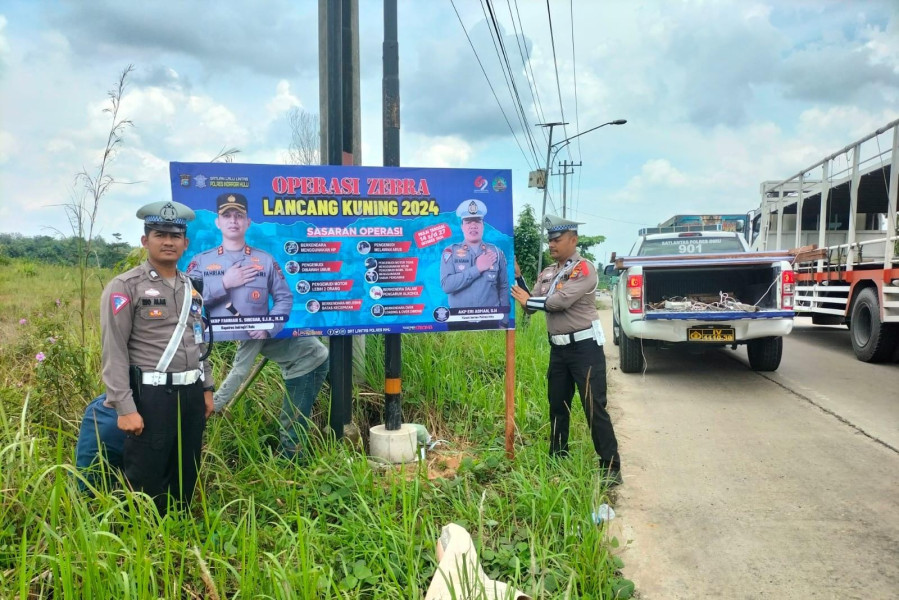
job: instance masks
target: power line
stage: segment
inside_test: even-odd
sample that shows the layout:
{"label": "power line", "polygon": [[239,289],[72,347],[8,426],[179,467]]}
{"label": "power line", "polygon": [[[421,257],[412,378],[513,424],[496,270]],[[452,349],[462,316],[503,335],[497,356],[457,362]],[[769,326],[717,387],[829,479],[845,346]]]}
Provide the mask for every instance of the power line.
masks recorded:
{"label": "power line", "polygon": [[[519,119],[534,157],[535,163],[540,164],[533,136],[527,123],[528,120],[523,107],[509,59],[491,0],[486,0],[486,8],[489,13],[489,21],[485,10],[485,20],[488,24],[489,29],[492,25],[491,36],[503,74]],[[484,11],[484,4],[482,0],[482,11]]]}
{"label": "power line", "polygon": [[603,220],[611,221],[621,223],[643,226],[643,227],[652,226],[644,222],[636,222],[618,219],[612,218],[606,216],[602,216],[584,212],[580,214]]}
{"label": "power line", "polygon": [[[529,51],[526,43],[522,44],[522,38],[526,38],[523,24],[518,9],[517,0],[515,0],[515,13],[513,16],[510,0],[507,0],[507,4],[519,47],[519,51],[523,66],[526,78],[528,82],[536,112],[541,122],[546,122],[543,111],[539,95],[539,91],[533,71],[530,58]],[[548,143],[548,138],[545,129],[541,129],[545,142]],[[518,15],[518,25],[516,28],[515,15]],[[521,36],[518,35],[519,30]]]}
{"label": "power line", "polygon": [[[578,103],[577,84],[576,51],[573,6],[573,0],[570,0],[571,41],[572,50],[574,85],[574,94],[576,117],[575,115],[576,131],[580,131]],[[573,185],[572,195],[575,196],[572,203],[572,214],[575,214],[579,200],[581,173],[580,170],[577,175],[577,185]],[[579,163],[582,159],[581,139],[577,137],[577,143],[578,157]]]}
{"label": "power line", "polygon": [[535,168],[531,163],[514,130],[501,104],[483,65],[481,60],[463,23],[454,3],[454,0],[450,0],[452,6],[472,50],[488,84],[500,110],[516,142],[524,157],[526,162],[531,169]]}
{"label": "power line", "polygon": [[[549,0],[547,0],[546,4],[548,16],[549,27],[553,57],[556,81],[562,119],[563,123],[565,120],[564,106],[562,99],[560,83],[554,38],[551,13]],[[566,138],[568,137],[567,130],[563,125],[563,129]]]}

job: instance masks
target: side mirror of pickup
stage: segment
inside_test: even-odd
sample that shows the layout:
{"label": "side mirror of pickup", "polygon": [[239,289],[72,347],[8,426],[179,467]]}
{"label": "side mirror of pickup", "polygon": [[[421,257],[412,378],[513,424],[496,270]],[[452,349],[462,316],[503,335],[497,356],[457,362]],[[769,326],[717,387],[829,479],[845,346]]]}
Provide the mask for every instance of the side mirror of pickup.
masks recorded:
{"label": "side mirror of pickup", "polygon": [[616,267],[614,263],[606,265],[603,272],[605,276],[615,276],[619,275],[619,271]]}

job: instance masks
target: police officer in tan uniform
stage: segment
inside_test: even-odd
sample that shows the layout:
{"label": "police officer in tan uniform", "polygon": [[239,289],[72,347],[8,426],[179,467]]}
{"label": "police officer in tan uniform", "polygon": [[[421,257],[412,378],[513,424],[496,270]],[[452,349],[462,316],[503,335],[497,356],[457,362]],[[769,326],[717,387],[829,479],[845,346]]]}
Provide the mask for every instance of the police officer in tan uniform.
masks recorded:
{"label": "police officer in tan uniform", "polygon": [[145,205],[136,214],[144,223],[144,234],[140,239],[149,256],[146,262],[114,278],[103,291],[101,303],[102,353],[103,380],[107,389],[107,401],[118,413],[117,426],[126,433],[123,451],[123,470],[131,486],[152,496],[160,514],[165,514],[170,498],[178,504],[189,504],[196,483],[203,435],[207,418],[213,411],[213,379],[209,362],[200,360],[203,351],[202,298],[193,288],[187,275],[177,269],[177,263],[187,248],[186,223],[194,218],[193,210],[183,204],[163,201]]}
{"label": "police officer in tan uniform", "polygon": [[533,296],[520,283],[511,289],[513,297],[529,312],[545,311],[550,346],[550,357],[547,375],[549,408],[551,425],[550,455],[567,456],[571,402],[577,387],[590,429],[593,445],[601,463],[605,480],[612,485],[621,484],[620,461],[617,442],[611,421],[606,409],[606,369],[603,348],[604,336],[599,323],[595,300],[597,277],[595,266],[577,253],[577,222],[547,214],[544,224],[547,230],[550,254],[556,262],[540,272]]}
{"label": "police officer in tan uniform", "polygon": [[510,303],[508,292],[509,288],[506,257],[499,248],[483,241],[484,223],[487,207],[481,200],[468,199],[461,202],[455,213],[461,218],[464,238],[462,242],[452,244],[443,251],[441,259],[440,278],[441,287],[446,294],[450,309],[471,308],[497,308],[503,315],[502,319],[489,321],[494,325],[504,327],[507,322]]}
{"label": "police officer in tan uniform", "polygon": [[[250,317],[276,316],[283,317],[283,321],[273,322],[270,329],[258,329],[243,331],[214,330],[214,341],[248,339],[271,339],[282,331],[293,307],[293,297],[280,266],[271,254],[246,244],[246,233],[251,223],[248,213],[248,202],[244,195],[237,193],[226,193],[218,196],[216,225],[222,232],[222,245],[194,256],[187,269],[188,275],[204,279],[203,295],[210,318],[239,316]],[[268,303],[271,297],[272,301],[271,310]]]}

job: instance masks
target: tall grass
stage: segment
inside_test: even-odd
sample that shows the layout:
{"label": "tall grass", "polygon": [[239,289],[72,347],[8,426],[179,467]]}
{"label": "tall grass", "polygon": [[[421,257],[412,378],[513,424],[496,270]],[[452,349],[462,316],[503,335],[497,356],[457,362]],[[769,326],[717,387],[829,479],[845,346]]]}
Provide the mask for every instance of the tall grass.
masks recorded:
{"label": "tall grass", "polygon": [[[559,461],[548,459],[545,393],[546,343],[543,322],[538,316],[517,332],[516,459],[506,460],[503,449],[504,332],[435,334],[403,337],[404,420],[423,423],[443,441],[424,461],[384,471],[370,464],[361,450],[317,436],[311,461],[303,467],[277,457],[277,413],[283,390],[277,367],[267,366],[249,393],[234,406],[229,418],[215,417],[209,423],[200,480],[190,512],[173,511],[160,520],[147,496],[127,492],[121,479],[92,488],[93,494],[79,493],[73,455],[80,413],[91,394],[72,397],[72,406],[57,404],[38,365],[16,360],[14,351],[30,334],[35,314],[56,305],[53,294],[17,308],[29,321],[0,346],[0,366],[5,372],[0,405],[0,598],[422,598],[437,567],[433,544],[442,526],[455,521],[470,530],[487,573],[539,598],[628,598],[630,586],[616,574],[621,563],[611,555],[605,529],[592,524],[591,512],[607,493],[596,480],[596,462],[581,411],[573,411],[571,459]],[[378,421],[383,375],[381,341],[373,336],[367,345],[367,388],[358,390],[355,419],[363,428]],[[87,351],[93,385],[99,386],[97,330],[91,330]],[[218,379],[223,376],[234,351],[230,344],[220,344],[212,357]],[[40,282],[52,272],[38,266]],[[77,328],[60,335],[78,336]]]}

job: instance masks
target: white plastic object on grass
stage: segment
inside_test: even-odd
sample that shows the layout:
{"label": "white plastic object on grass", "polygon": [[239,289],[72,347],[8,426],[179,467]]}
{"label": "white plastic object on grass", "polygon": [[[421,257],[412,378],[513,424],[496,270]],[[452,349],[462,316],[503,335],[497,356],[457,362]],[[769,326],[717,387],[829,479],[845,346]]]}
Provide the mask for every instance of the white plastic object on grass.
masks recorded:
{"label": "white plastic object on grass", "polygon": [[613,520],[615,517],[615,513],[612,507],[605,503],[599,505],[599,507],[593,511],[592,516],[593,520],[597,525]]}

